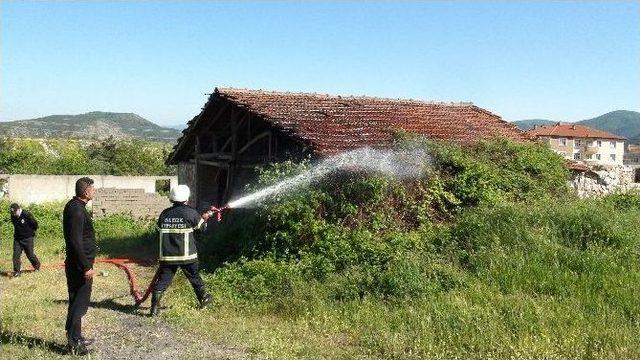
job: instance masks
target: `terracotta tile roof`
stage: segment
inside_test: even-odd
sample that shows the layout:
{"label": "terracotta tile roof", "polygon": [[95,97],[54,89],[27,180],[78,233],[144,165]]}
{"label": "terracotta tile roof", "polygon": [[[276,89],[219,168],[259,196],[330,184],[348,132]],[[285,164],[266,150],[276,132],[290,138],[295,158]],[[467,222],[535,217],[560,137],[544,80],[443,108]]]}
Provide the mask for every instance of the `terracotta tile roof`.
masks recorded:
{"label": "terracotta tile roof", "polygon": [[558,123],[558,124],[536,127],[527,131],[529,135],[537,137],[542,136],[576,138],[594,138],[624,140],[626,140],[626,138],[600,130],[580,125],[572,124],[564,124]]}
{"label": "terracotta tile roof", "polygon": [[[275,92],[227,88],[217,88],[210,99],[220,98],[252,112],[281,130],[292,135],[310,146],[317,155],[329,155],[363,146],[382,147],[390,144],[396,131],[402,131],[427,136],[428,138],[450,140],[462,143],[467,143],[494,137],[506,137],[521,141],[532,139],[514,125],[503,120],[497,115],[468,103],[448,103],[366,97],[349,97],[302,93]],[[189,134],[191,126],[184,131],[183,138]]]}

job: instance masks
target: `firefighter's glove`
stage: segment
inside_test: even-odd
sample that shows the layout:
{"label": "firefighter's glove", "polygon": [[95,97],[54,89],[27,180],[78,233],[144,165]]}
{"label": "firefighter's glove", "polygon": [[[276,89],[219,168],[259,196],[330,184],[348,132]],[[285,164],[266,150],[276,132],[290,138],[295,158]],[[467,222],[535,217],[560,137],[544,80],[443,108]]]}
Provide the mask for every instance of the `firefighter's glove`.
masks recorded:
{"label": "firefighter's glove", "polygon": [[205,222],[209,220],[212,215],[213,217],[214,212],[210,210],[205,212],[201,215],[203,219]]}

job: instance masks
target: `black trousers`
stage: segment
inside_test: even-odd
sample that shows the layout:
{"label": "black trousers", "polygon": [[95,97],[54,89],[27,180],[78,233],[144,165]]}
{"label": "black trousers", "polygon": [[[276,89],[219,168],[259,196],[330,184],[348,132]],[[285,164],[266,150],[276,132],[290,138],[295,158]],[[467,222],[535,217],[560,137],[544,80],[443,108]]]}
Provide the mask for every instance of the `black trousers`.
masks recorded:
{"label": "black trousers", "polygon": [[178,268],[181,268],[183,272],[191,284],[199,300],[205,294],[204,283],[199,274],[198,261],[193,263],[179,265],[165,264],[161,263],[159,268],[160,274],[154,287],[154,291],[165,291],[169,286]]}
{"label": "black trousers", "polygon": [[68,310],[65,327],[68,339],[75,341],[82,338],[82,318],[87,312],[90,301],[93,279],[86,280],[82,271],[75,266],[68,264],[65,268],[69,298]]}
{"label": "black trousers", "polygon": [[19,272],[21,269],[21,257],[23,250],[27,257],[34,268],[34,269],[39,270],[40,266],[40,262],[34,252],[34,237],[23,239],[14,239],[13,248],[13,268],[14,272]]}

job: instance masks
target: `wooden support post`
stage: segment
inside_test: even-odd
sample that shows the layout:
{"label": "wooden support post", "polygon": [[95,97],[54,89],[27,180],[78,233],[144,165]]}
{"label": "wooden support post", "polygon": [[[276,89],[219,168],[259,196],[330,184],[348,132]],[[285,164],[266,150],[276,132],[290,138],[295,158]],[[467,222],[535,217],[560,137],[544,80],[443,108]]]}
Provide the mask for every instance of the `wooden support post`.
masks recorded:
{"label": "wooden support post", "polygon": [[194,172],[194,177],[195,183],[194,187],[193,192],[190,196],[194,199],[193,204],[196,209],[198,209],[199,203],[199,197],[201,182],[199,171],[199,161],[198,157],[199,147],[199,142],[196,137],[195,151]]}
{"label": "wooden support post", "polygon": [[277,159],[279,155],[278,152],[278,135],[274,136],[274,157]]}
{"label": "wooden support post", "polygon": [[223,201],[227,202],[232,194],[232,189],[234,185],[234,177],[236,172],[235,170],[238,158],[238,130],[240,121],[239,116],[241,111],[234,108],[232,109],[231,126],[231,159],[228,166],[227,171],[227,177],[225,193]]}
{"label": "wooden support post", "polygon": [[269,131],[268,140],[268,162],[271,162],[272,160],[272,133],[273,132]]}

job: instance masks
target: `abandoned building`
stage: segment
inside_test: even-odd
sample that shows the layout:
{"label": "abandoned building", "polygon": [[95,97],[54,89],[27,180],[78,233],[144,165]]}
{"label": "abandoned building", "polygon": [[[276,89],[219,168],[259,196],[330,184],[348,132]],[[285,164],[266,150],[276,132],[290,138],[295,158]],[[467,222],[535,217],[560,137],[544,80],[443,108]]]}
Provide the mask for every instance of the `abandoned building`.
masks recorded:
{"label": "abandoned building", "polygon": [[420,135],[428,138],[466,143],[494,137],[505,137],[517,140],[529,140],[528,136],[498,116],[471,103],[440,103],[398,99],[332,96],[306,93],[273,92],[226,88],[217,88],[209,97],[201,112],[191,120],[169,156],[168,163],[178,165],[179,182],[189,185],[192,191],[191,202],[198,208],[226,203],[254,178],[254,170],[257,166],[286,159],[299,159],[307,156],[318,158],[366,146],[376,148],[389,146],[398,131]]}

